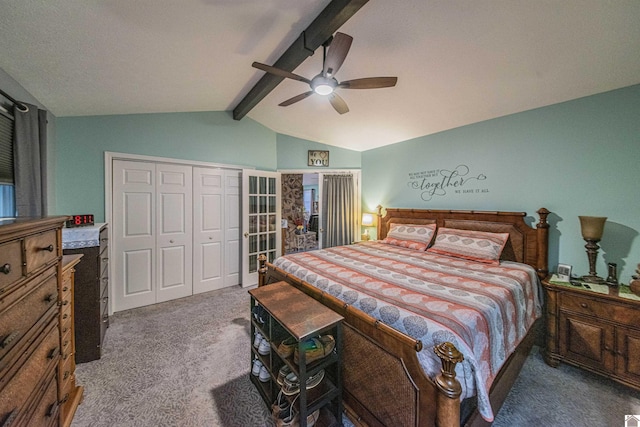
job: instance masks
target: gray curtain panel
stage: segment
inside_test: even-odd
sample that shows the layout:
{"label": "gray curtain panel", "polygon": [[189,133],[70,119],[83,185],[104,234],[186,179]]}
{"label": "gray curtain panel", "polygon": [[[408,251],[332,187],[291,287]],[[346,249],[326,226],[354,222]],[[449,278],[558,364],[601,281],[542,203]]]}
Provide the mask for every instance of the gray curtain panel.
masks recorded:
{"label": "gray curtain panel", "polygon": [[14,110],[15,123],[14,142],[14,174],[17,217],[34,217],[46,215],[46,111],[40,110],[32,104],[20,103],[28,107],[26,112],[17,107]]}
{"label": "gray curtain panel", "polygon": [[330,247],[351,244],[354,240],[355,212],[355,197],[353,181],[353,176],[350,174],[340,174],[338,175],[325,175],[323,182],[323,205],[326,207],[323,212],[323,221],[325,233],[324,247]]}

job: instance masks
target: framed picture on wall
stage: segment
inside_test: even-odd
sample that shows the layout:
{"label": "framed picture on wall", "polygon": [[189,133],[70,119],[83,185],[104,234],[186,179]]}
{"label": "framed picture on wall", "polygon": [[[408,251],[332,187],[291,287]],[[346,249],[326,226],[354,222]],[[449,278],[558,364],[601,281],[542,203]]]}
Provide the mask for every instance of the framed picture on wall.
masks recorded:
{"label": "framed picture on wall", "polygon": [[308,150],[308,166],[321,167],[329,167],[329,151],[317,150]]}

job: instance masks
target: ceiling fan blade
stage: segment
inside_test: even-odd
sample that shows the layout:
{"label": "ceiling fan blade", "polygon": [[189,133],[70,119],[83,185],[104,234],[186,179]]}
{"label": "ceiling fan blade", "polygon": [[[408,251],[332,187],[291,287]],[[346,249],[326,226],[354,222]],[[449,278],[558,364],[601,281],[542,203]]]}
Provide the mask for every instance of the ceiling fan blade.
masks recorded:
{"label": "ceiling fan blade", "polygon": [[343,63],[349,50],[353,40],[352,37],[343,33],[337,32],[333,38],[330,45],[329,44],[328,52],[325,59],[323,69],[323,75],[327,77],[335,75]]}
{"label": "ceiling fan blade", "polygon": [[348,113],[349,109],[345,101],[338,95],[334,92],[328,95],[328,97],[330,102],[333,107],[339,114],[343,114]]}
{"label": "ceiling fan blade", "polygon": [[345,81],[340,83],[339,86],[340,88],[351,89],[368,89],[381,88],[392,87],[396,85],[397,81],[397,77],[372,77],[370,78],[364,78]]}
{"label": "ceiling fan blade", "polygon": [[252,65],[253,67],[281,77],[288,78],[300,81],[309,84],[312,82],[309,79],[287,71],[264,64],[256,62],[253,62]]}
{"label": "ceiling fan blade", "polygon": [[279,104],[279,106],[288,106],[292,104],[300,101],[308,97],[314,93],[314,91],[309,91],[304,93],[303,93],[286,100]]}

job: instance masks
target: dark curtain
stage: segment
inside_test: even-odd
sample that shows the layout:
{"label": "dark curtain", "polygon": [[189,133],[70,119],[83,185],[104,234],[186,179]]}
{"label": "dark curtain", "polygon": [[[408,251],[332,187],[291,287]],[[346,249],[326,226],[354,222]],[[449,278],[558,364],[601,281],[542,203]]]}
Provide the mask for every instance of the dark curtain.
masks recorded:
{"label": "dark curtain", "polygon": [[46,118],[47,112],[29,104],[20,103],[27,107],[25,111],[18,106],[14,110],[15,123],[14,142],[14,177],[17,217],[32,217],[47,215],[46,184],[46,142],[47,138],[46,131]]}
{"label": "dark curtain", "polygon": [[325,175],[323,181],[323,205],[325,208],[323,211],[323,221],[325,232],[324,247],[329,247],[352,244],[354,240],[355,216],[356,209],[355,202],[355,195],[352,175],[341,174],[343,175]]}

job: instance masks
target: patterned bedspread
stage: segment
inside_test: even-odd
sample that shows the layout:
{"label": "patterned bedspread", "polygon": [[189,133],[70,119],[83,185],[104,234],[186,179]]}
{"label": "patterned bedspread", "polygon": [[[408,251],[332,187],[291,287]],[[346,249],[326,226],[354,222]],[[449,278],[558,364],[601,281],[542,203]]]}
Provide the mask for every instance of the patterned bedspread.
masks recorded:
{"label": "patterned bedspread", "polygon": [[427,375],[433,378],[440,372],[440,361],[433,352],[433,346],[446,341],[452,342],[463,354],[465,360],[456,366],[456,373],[463,390],[461,398],[477,396],[479,412],[488,421],[494,420],[488,397],[488,391],[499,369],[524,337],[535,320],[541,316],[539,281],[533,268],[528,265],[503,261],[500,265],[492,265],[403,248],[377,242],[366,242],[358,244],[288,255],[275,260],[274,265],[350,304],[393,327],[424,343],[418,357]]}

